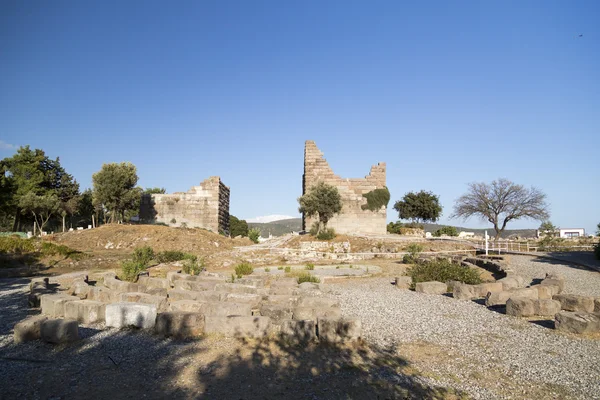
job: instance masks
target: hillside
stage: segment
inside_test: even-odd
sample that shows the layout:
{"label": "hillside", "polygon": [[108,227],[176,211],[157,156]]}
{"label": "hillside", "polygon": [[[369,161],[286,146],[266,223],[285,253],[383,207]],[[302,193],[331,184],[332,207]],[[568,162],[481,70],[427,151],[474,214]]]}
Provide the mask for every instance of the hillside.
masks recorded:
{"label": "hillside", "polygon": [[302,222],[302,218],[295,218],[291,219],[287,219],[265,223],[248,223],[249,228],[256,228],[260,229],[262,237],[268,237],[269,233],[274,236],[280,236],[289,233],[293,231],[297,232],[301,230]]}
{"label": "hillside", "polygon": [[[518,236],[520,238],[532,238],[536,237],[536,229],[516,229],[514,230],[506,229],[503,233],[501,237],[505,238]],[[461,227],[456,226],[458,231],[473,232],[475,233],[475,235],[483,237],[486,230],[487,230],[489,236],[494,238],[495,234],[495,230],[491,227],[487,229],[476,229]],[[433,232],[447,225],[433,224],[428,224],[423,224],[425,232]]]}

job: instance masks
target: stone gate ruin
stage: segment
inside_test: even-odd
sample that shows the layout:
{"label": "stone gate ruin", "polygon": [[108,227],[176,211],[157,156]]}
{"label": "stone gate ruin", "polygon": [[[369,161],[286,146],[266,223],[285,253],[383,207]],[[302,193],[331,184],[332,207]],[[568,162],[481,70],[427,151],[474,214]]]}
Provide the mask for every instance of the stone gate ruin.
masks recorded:
{"label": "stone gate ruin", "polygon": [[[378,210],[372,211],[363,207],[368,203],[364,195],[376,189],[386,189],[386,164],[382,163],[372,166],[369,174],[364,178],[342,178],[335,174],[314,142],[309,140],[305,142],[304,170],[303,181],[303,194],[320,181],[336,187],[342,199],[342,208],[341,213],[333,217],[328,223],[328,227],[334,228],[337,233],[386,234],[386,221],[387,207],[382,206]],[[303,230],[309,230],[317,218],[310,218],[303,214]]]}
{"label": "stone gate ruin", "polygon": [[171,194],[147,194],[142,196],[140,210],[140,220],[147,222],[157,222],[166,224],[170,226],[186,226],[190,228],[198,227],[210,230],[217,233],[229,234],[229,207],[230,189],[222,183],[218,176],[213,176],[201,182],[199,186],[194,186],[186,192],[178,192]]}

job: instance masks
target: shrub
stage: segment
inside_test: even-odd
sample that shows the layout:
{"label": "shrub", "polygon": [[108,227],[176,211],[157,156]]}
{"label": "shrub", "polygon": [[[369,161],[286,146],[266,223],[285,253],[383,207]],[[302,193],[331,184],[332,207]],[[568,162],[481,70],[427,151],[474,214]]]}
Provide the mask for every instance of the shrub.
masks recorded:
{"label": "shrub", "polygon": [[401,234],[401,229],[403,226],[403,224],[399,221],[395,222],[392,222],[388,223],[387,227],[387,231],[388,233],[397,234]]}
{"label": "shrub", "polygon": [[408,246],[407,246],[406,250],[408,253],[403,258],[403,262],[407,264],[411,264],[415,262],[416,262],[417,259],[419,254],[423,251],[423,246],[419,244],[415,243],[413,243]]}
{"label": "shrub", "polygon": [[251,241],[255,243],[259,243],[259,239],[261,235],[261,231],[257,228],[253,228],[249,230],[248,231],[248,237]]}
{"label": "shrub", "polygon": [[314,270],[315,267],[313,263],[308,263],[307,265],[306,263],[305,269],[308,270]]}
{"label": "shrub", "polygon": [[285,273],[289,273],[291,272],[291,268],[290,266],[286,266],[284,270]]}
{"label": "shrub", "polygon": [[253,270],[253,267],[247,262],[242,262],[235,267],[235,272],[238,278],[242,278],[242,276],[252,274]]}
{"label": "shrub", "polygon": [[175,218],[172,218],[170,221],[171,224],[176,224],[176,222],[177,222]]}
{"label": "shrub", "polygon": [[181,228],[186,229],[188,227],[186,222],[182,222],[180,225]]}
{"label": "shrub", "polygon": [[594,252],[596,259],[600,260],[600,242],[595,245]]}
{"label": "shrub", "polygon": [[320,283],[320,279],[317,277],[308,273],[302,273],[298,276],[297,280],[298,284],[305,282],[318,283]]}
{"label": "shrub", "polygon": [[285,269],[284,268],[283,266],[280,266],[276,269],[281,270]]}
{"label": "shrub", "polygon": [[266,267],[265,266],[264,271],[268,273],[269,271],[270,273],[270,268],[268,267]]}
{"label": "shrub", "polygon": [[407,270],[407,274],[412,277],[413,284],[420,282],[434,281],[445,282],[452,280],[459,281],[468,284],[478,284],[482,282],[478,271],[449,261],[445,259],[438,259],[436,260],[420,262]]}
{"label": "shrub", "polygon": [[383,206],[387,207],[390,199],[390,193],[387,187],[381,189],[376,189],[367,193],[362,195],[367,199],[367,204],[361,206],[362,211],[363,210],[377,211]]}
{"label": "shrub", "polygon": [[315,236],[319,240],[330,240],[335,238],[335,230],[332,228],[328,228],[324,230],[323,230]]}
{"label": "shrub", "polygon": [[160,263],[164,263],[177,261],[184,260],[186,257],[186,253],[185,253],[181,251],[169,250],[165,250],[167,251],[163,251],[156,254],[156,260]]}
{"label": "shrub", "polygon": [[23,239],[19,237],[15,236],[10,236],[8,237],[0,237],[0,253],[6,253],[21,254],[28,253],[36,251],[34,239]]}
{"label": "shrub", "polygon": [[124,280],[130,281],[134,281],[140,272],[143,272],[148,267],[132,260],[128,260],[121,263],[121,268],[122,272],[121,277]]}
{"label": "shrub", "polygon": [[190,254],[186,254],[182,267],[182,271],[187,274],[194,275],[198,275],[204,268],[204,259],[200,258],[199,262],[197,256]]}
{"label": "shrub", "polygon": [[456,228],[457,227],[449,226],[445,226],[441,228],[432,233],[433,236],[438,237],[443,236],[441,235],[450,236],[458,236],[458,232]]}
{"label": "shrub", "polygon": [[424,226],[421,224],[412,222],[404,225],[405,228],[416,229],[424,229]]}
{"label": "shrub", "polygon": [[134,249],[133,258],[133,262],[141,265],[147,267],[150,262],[154,257],[154,252],[152,248],[148,246],[145,246]]}

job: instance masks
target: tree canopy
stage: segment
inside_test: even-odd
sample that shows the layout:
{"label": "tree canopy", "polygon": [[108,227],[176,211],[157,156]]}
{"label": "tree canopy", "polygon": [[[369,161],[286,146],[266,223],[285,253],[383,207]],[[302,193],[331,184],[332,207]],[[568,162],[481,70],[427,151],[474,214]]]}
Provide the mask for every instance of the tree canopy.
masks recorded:
{"label": "tree canopy", "polygon": [[138,179],[136,168],[132,163],[126,162],[121,163],[115,163],[103,164],[102,169],[94,174],[92,178],[93,182],[93,201],[95,206],[101,205],[102,207],[110,212],[110,222],[115,222],[120,218],[125,219],[125,214],[127,210],[138,211],[142,189],[136,186]]}
{"label": "tree canopy", "polygon": [[473,216],[486,220],[492,224],[496,233],[496,242],[510,221],[525,218],[537,220],[547,220],[549,216],[548,206],[546,202],[546,195],[536,187],[526,188],[509,180],[501,178],[490,183],[469,183],[468,192],[460,197],[455,203],[453,217],[467,219]]}
{"label": "tree canopy", "polygon": [[317,215],[319,223],[318,232],[321,233],[321,228],[325,229],[329,220],[336,214],[342,210],[342,206],[341,197],[336,187],[324,183],[324,182],[320,182],[315,185],[306,193],[298,199],[300,205],[299,212],[305,214],[305,216],[310,217]]}
{"label": "tree canopy", "polygon": [[427,222],[436,222],[439,218],[442,212],[442,207],[439,202],[439,196],[427,191],[422,190],[419,192],[410,192],[405,194],[402,200],[396,201],[393,208],[398,211],[400,219],[411,220],[418,223]]}
{"label": "tree canopy", "polygon": [[247,237],[249,232],[248,224],[246,220],[241,220],[234,216],[230,214],[230,220],[229,224],[230,228],[230,234],[232,238],[238,236]]}

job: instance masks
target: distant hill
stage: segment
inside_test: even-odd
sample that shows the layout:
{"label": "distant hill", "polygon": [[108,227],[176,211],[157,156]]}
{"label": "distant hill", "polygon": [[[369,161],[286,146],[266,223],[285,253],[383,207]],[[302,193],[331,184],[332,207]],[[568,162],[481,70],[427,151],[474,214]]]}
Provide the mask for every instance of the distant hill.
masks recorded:
{"label": "distant hill", "polygon": [[[532,238],[536,237],[536,229],[516,229],[514,230],[506,229],[501,236],[502,238],[506,238],[518,236],[520,238]],[[483,237],[486,230],[487,230],[489,236],[494,238],[495,234],[495,230],[491,227],[487,229],[475,229],[455,226],[459,232],[461,231],[470,232],[474,232],[475,235]],[[433,232],[445,226],[454,226],[452,225],[428,224],[423,224],[425,232]]]}
{"label": "distant hill", "polygon": [[269,233],[274,236],[281,236],[285,234],[290,233],[293,231],[297,232],[301,230],[302,222],[302,218],[293,218],[264,223],[248,223],[249,228],[256,228],[260,229],[262,237],[268,237]]}

